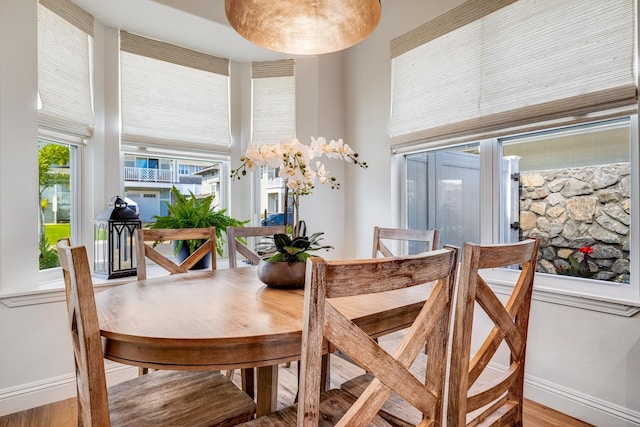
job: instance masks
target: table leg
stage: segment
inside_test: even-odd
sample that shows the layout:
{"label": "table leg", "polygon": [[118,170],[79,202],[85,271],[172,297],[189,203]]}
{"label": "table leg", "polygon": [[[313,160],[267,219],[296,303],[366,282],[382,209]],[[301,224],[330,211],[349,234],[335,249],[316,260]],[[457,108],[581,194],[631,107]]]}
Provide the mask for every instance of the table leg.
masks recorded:
{"label": "table leg", "polygon": [[253,368],[246,368],[241,370],[242,389],[252,398],[256,397],[255,396],[255,373]]}
{"label": "table leg", "polygon": [[262,416],[277,410],[278,375],[278,365],[262,367],[257,368],[257,388],[256,411],[256,417]]}
{"label": "table leg", "polygon": [[330,354],[323,354],[322,358],[321,373],[321,392],[324,392],[330,389]]}

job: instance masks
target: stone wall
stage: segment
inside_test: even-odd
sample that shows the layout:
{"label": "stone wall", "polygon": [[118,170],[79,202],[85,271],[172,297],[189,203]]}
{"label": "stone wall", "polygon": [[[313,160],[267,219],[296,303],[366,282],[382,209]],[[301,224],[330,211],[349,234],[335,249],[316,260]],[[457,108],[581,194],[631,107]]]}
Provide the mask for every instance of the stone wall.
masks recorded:
{"label": "stone wall", "polygon": [[[630,197],[631,191],[630,166],[627,162],[607,165],[528,172],[520,174],[520,238],[536,237],[541,240],[538,271],[555,274],[567,274],[595,279],[629,283],[630,217]],[[578,275],[576,271],[576,263],[582,264],[587,270]],[[594,251],[586,256],[579,249],[588,246]]]}

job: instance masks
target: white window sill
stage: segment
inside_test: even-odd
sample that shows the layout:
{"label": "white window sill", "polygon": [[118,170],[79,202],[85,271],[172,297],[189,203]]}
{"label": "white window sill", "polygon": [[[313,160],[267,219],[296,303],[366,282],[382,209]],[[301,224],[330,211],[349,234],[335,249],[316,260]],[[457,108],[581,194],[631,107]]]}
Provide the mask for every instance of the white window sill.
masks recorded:
{"label": "white window sill", "polygon": [[[536,274],[534,285],[533,300],[563,305],[588,310],[623,316],[630,317],[640,312],[640,292],[637,286],[630,284],[620,284],[563,276],[544,274]],[[482,275],[496,293],[509,294],[517,272],[501,269],[497,269],[489,273]]]}
{"label": "white window sill", "polygon": [[[30,291],[14,293],[10,294],[0,295],[0,303],[10,308],[17,307],[65,301],[65,296],[64,281],[61,279],[43,283],[36,289]],[[94,277],[94,289],[98,292],[109,287],[116,286],[136,280],[135,276],[117,279],[107,280]]]}
{"label": "white window sill", "polygon": [[[65,295],[64,282],[59,268],[56,275],[54,271],[48,271],[50,278],[58,277],[51,280],[41,282],[37,288],[26,291],[4,294],[0,295],[0,303],[10,308],[65,301]],[[136,276],[127,277],[109,280],[94,276],[92,277],[95,291],[99,292],[110,287],[117,286],[137,280]],[[163,269],[155,265],[151,265],[147,267],[147,274],[148,278],[158,277],[169,274]],[[226,259],[217,259],[217,268],[228,268],[228,263]]]}
{"label": "white window sill", "polygon": [[[533,296],[534,300],[627,317],[630,317],[640,312],[640,291],[631,284],[610,284],[583,279],[541,274],[536,275]],[[0,295],[0,303],[8,307],[17,307],[65,301],[64,283],[61,279],[44,283],[37,289],[28,292]],[[516,272],[507,270],[496,270],[483,275],[494,291],[500,294],[509,294]],[[137,280],[134,276],[126,278],[107,280],[94,277],[94,286],[97,292],[115,286]],[[151,266],[148,272],[150,277],[159,276],[166,273],[161,268]],[[226,260],[218,260],[218,268],[226,268]]]}

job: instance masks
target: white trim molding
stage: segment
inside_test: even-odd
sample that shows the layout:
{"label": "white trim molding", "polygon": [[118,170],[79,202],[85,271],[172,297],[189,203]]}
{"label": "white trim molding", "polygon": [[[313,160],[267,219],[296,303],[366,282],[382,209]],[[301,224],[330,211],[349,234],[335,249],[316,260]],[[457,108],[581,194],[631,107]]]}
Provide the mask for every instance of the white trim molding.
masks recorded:
{"label": "white trim molding", "polygon": [[563,413],[597,426],[618,427],[637,427],[640,423],[640,413],[594,397],[530,375],[525,375],[525,396],[529,399]]}
{"label": "white trim molding", "polygon": [[[76,388],[75,375],[70,374],[60,376],[11,387],[0,389],[0,416],[6,415],[67,399],[76,396]],[[111,362],[106,362],[105,369],[109,386],[137,376],[138,372],[136,367],[119,364]]]}
{"label": "white trim molding", "polygon": [[[637,427],[640,423],[640,413],[577,391],[525,373],[525,398],[531,400],[560,412],[596,426],[619,427]],[[506,366],[491,362],[488,366],[489,370],[498,373],[505,372]]]}
{"label": "white trim molding", "polygon": [[[0,295],[0,303],[10,308],[52,303],[65,301],[65,291],[63,282],[59,281],[54,287],[53,282],[48,284],[51,288],[47,289],[40,289],[27,292],[17,293],[4,295]],[[104,280],[94,279],[94,288],[97,293],[106,289],[136,280],[135,277],[108,281]]]}
{"label": "white trim molding", "polygon": [[[636,305],[620,302],[614,302],[591,298],[581,295],[574,295],[538,287],[534,287],[533,296],[533,300],[538,301],[562,305],[594,311],[617,315],[627,317],[631,317],[640,312],[640,308]],[[498,294],[511,295],[512,284],[495,282],[497,281],[492,281],[490,287]]]}

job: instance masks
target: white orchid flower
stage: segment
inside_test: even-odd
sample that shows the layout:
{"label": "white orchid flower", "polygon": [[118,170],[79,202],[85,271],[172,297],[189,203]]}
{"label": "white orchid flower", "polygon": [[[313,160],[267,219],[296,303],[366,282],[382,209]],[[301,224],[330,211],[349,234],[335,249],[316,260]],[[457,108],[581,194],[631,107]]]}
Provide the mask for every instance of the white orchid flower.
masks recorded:
{"label": "white orchid flower", "polygon": [[267,145],[263,145],[261,150],[261,154],[263,159],[263,163],[267,163],[270,167],[275,168],[279,167],[282,162],[282,155],[279,151],[277,147]]}
{"label": "white orchid flower", "polygon": [[326,175],[328,175],[328,171],[326,170],[324,165],[319,161],[317,162],[316,163],[316,169],[317,167],[316,173],[318,178],[322,184],[326,184],[329,180],[330,178]]}
{"label": "white orchid flower", "polygon": [[263,159],[260,152],[260,147],[250,144],[245,154],[245,163],[248,170],[255,170],[256,166],[262,163]]}
{"label": "white orchid flower", "polygon": [[311,193],[317,178],[323,184],[330,183],[332,188],[339,188],[340,184],[336,182],[329,174],[324,165],[319,159],[324,156],[331,159],[338,159],[357,164],[363,168],[367,167],[366,163],[357,161],[357,154],[349,145],[344,143],[342,139],[328,141],[323,137],[312,137],[310,145],[302,144],[297,138],[285,138],[274,144],[264,144],[260,145],[250,144],[244,156],[241,157],[242,165],[237,169],[232,169],[232,179],[238,179],[246,174],[248,170],[253,170],[259,165],[266,164],[270,167],[279,169],[278,176],[284,180],[287,187],[296,197]]}

